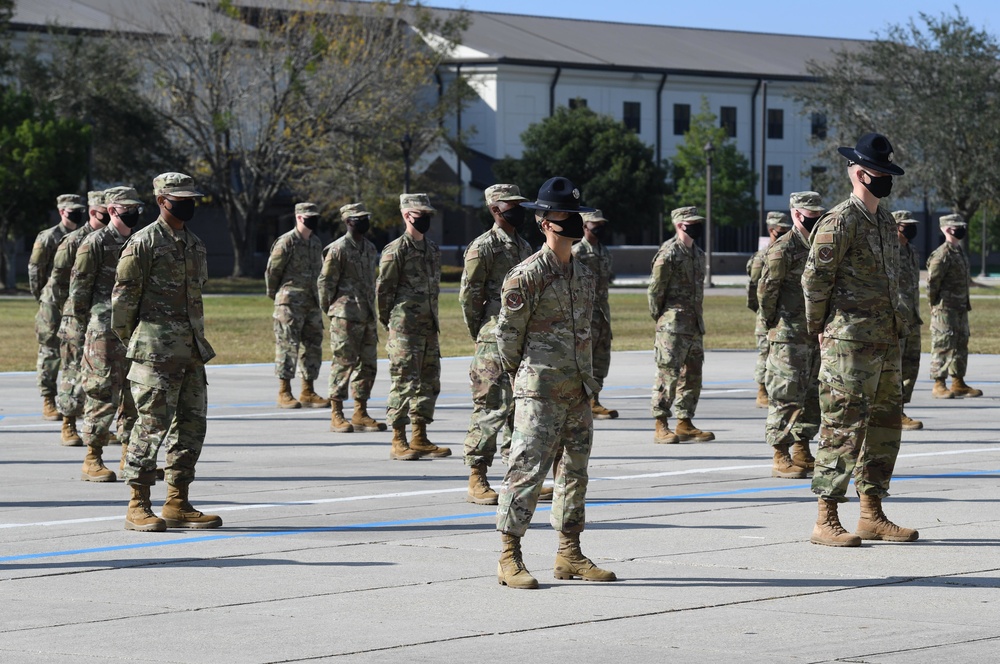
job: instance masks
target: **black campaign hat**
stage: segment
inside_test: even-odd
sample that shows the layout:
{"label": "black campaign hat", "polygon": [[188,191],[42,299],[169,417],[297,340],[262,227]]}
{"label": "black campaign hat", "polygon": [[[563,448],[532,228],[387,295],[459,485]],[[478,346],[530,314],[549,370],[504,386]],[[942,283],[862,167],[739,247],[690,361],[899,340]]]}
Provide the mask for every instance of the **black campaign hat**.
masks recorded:
{"label": "black campaign hat", "polygon": [[528,202],[521,203],[521,207],[537,210],[561,212],[577,212],[581,213],[590,212],[595,212],[596,208],[580,206],[580,192],[569,179],[557,176],[550,179],[543,184],[538,192],[537,199],[534,203]]}
{"label": "black campaign hat", "polygon": [[892,163],[893,149],[890,142],[884,135],[876,133],[869,133],[860,137],[855,148],[845,147],[838,148],[838,152],[849,160],[877,171],[894,175],[904,175],[904,170]]}

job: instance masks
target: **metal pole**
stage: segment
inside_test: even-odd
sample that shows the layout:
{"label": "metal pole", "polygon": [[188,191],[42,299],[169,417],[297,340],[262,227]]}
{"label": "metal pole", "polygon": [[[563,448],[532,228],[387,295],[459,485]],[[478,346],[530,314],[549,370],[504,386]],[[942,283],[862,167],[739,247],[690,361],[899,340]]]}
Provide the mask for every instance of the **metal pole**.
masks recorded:
{"label": "metal pole", "polygon": [[982,225],[981,238],[981,271],[979,277],[984,278],[988,276],[987,271],[987,240],[988,236],[987,232],[988,218],[987,208],[984,206],[981,218]]}
{"label": "metal pole", "polygon": [[713,286],[711,274],[712,270],[712,233],[713,229],[712,224],[711,206],[712,192],[712,154],[715,148],[710,141],[704,147],[706,158],[706,222],[705,234],[706,256],[705,288],[712,288]]}

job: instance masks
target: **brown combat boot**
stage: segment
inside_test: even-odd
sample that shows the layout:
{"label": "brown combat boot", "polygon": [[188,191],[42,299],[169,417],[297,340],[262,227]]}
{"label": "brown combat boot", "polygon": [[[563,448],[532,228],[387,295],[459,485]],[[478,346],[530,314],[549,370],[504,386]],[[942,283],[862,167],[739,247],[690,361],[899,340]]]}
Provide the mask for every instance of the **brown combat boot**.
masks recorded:
{"label": "brown combat boot", "polygon": [[61,431],[61,445],[66,446],[82,446],[83,442],[76,428],[76,418],[71,416],[64,416]]}
{"label": "brown combat boot", "polygon": [[861,543],[861,538],[845,530],[840,523],[837,511],[838,507],[837,501],[818,498],[819,510],[818,517],[810,539],[811,543],[829,546],[844,547],[859,547]]}
{"label": "brown combat boot", "polygon": [[519,537],[502,533],[502,550],[497,569],[497,577],[498,583],[515,589],[538,589],[538,582],[526,568],[523,562]]}
{"label": "brown combat boot", "polygon": [[168,528],[204,529],[209,529],[221,527],[223,523],[221,517],[216,515],[204,514],[191,505],[188,499],[189,485],[174,485],[168,484],[167,497],[161,512],[161,515]]}
{"label": "brown combat boot", "polygon": [[554,567],[554,578],[564,580],[571,580],[578,578],[587,581],[607,582],[618,580],[613,572],[599,568],[588,558],[583,554],[580,548],[580,533],[559,532],[559,544]]}
{"label": "brown combat boot", "polygon": [[810,471],[814,469],[815,465],[815,459],[811,453],[808,441],[796,441],[791,446],[790,451],[790,455],[793,463],[801,468],[805,468]]}
{"label": "brown combat boot", "polygon": [[355,398],[354,403],[354,409],[351,422],[356,431],[367,432],[386,431],[387,427],[385,423],[377,421],[370,416],[366,409],[367,400]]}
{"label": "brown combat boot", "polygon": [[695,427],[690,419],[679,419],[675,432],[680,441],[685,441],[694,440],[700,442],[707,442],[715,439],[714,433],[707,431],[702,431]]}
{"label": "brown combat boot", "polygon": [[158,517],[151,510],[150,485],[130,485],[131,497],[129,502],[125,525],[126,530],[149,532],[164,532],[167,528],[166,522]]}
{"label": "brown combat boot", "polygon": [[935,381],[932,391],[932,397],[938,399],[953,399],[955,396],[948,388],[944,378],[935,379]]}
{"label": "brown combat boot", "polygon": [[772,470],[772,477],[790,479],[803,479],[807,477],[808,473],[808,469],[796,465],[791,457],[790,457],[787,444],[773,446],[774,452]]}
{"label": "brown combat boot", "polygon": [[680,442],[680,438],[668,427],[668,418],[664,417],[658,417],[655,421],[654,443],[659,444],[675,444]]}
{"label": "brown combat boot", "polygon": [[758,390],[756,400],[756,408],[769,408],[769,398],[764,384],[758,384]]}
{"label": "brown combat boot", "polygon": [[539,502],[550,502],[553,500],[554,492],[554,487],[550,486],[543,486],[540,492],[539,497]]}
{"label": "brown combat boot", "polygon": [[860,494],[861,510],[860,517],[856,532],[858,537],[863,540],[879,540],[897,542],[907,542],[916,541],[919,535],[917,530],[899,527],[888,519],[882,509],[880,497]]}
{"label": "brown combat boot", "polygon": [[291,390],[290,380],[286,379],[279,379],[280,384],[277,402],[277,407],[281,409],[297,409],[302,407],[302,404],[293,397]]}
{"label": "brown combat boot", "polygon": [[84,460],[82,468],[81,477],[81,481],[104,482],[115,482],[117,478],[114,472],[108,469],[103,462],[102,455],[103,447],[90,445]]}
{"label": "brown combat boot", "polygon": [[956,397],[969,398],[980,397],[984,394],[980,389],[972,388],[965,383],[963,378],[953,377],[950,390]]}
{"label": "brown combat boot", "polygon": [[345,420],[343,412],[343,401],[331,401],[332,409],[330,423],[330,431],[340,433],[350,433],[354,431],[354,427],[351,422]]}
{"label": "brown combat boot", "polygon": [[599,401],[598,395],[595,393],[591,398],[591,407],[593,419],[599,420],[614,419],[618,418],[619,414],[617,410],[606,409]]}
{"label": "brown combat boot", "polygon": [[314,390],[314,380],[303,380],[301,392],[298,400],[303,407],[310,408],[328,408],[331,404],[330,399],[319,396]]}
{"label": "brown combat boot", "polygon": [[474,504],[485,505],[494,505],[498,504],[498,494],[491,488],[487,479],[487,467],[485,463],[480,463],[470,467],[469,487],[466,501]]}
{"label": "brown combat boot", "polygon": [[431,443],[427,437],[426,430],[426,423],[422,422],[413,422],[413,434],[409,444],[410,449],[416,452],[422,456],[430,456],[436,458],[442,458],[450,456],[452,452],[450,448],[437,446]]}
{"label": "brown combat boot", "polygon": [[390,460],[416,460],[420,458],[420,454],[410,448],[407,442],[405,424],[393,425],[393,437],[391,443]]}
{"label": "brown combat boot", "polygon": [[58,421],[62,419],[62,416],[57,409],[54,396],[43,396],[43,410],[42,415],[44,420],[49,421]]}
{"label": "brown combat boot", "polygon": [[923,428],[923,421],[912,419],[903,412],[901,420],[901,428],[904,430],[919,430]]}

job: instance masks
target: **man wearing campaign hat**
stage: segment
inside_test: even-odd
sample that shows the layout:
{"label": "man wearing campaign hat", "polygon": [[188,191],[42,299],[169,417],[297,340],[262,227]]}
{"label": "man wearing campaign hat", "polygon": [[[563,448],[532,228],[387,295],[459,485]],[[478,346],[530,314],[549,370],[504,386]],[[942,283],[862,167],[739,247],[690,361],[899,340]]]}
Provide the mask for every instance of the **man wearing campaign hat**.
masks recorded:
{"label": "man wearing campaign hat", "polygon": [[[766,324],[760,313],[757,292],[763,268],[764,256],[767,246],[754,253],[749,260],[746,267],[748,276],[747,295],[747,305],[749,309],[757,313],[755,325],[755,336],[757,340],[758,357],[755,367],[754,378],[759,387],[756,398],[756,407],[761,408],[768,408],[768,395],[765,384],[766,365],[769,349]],[[792,228],[792,221],[784,212],[770,211],[766,217],[766,222],[769,238],[768,246],[774,243],[777,238],[786,233]]]}
{"label": "man wearing campaign hat", "polygon": [[534,211],[536,223],[546,239],[542,249],[511,270],[504,281],[496,335],[502,368],[513,384],[514,426],[508,469],[499,492],[496,529],[501,533],[502,551],[498,566],[498,583],[512,588],[533,589],[539,586],[524,564],[519,542],[530,525],[546,475],[554,465],[555,486],[550,523],[559,533],[559,545],[553,572],[557,579],[580,579],[592,581],[615,581],[615,573],[599,568],[580,551],[580,535],[585,526],[585,501],[588,479],[588,466],[593,438],[593,421],[590,396],[600,389],[592,370],[591,325],[596,284],[594,275],[572,254],[572,244],[584,238],[583,214],[596,210],[580,205],[580,191],[565,177],[553,177],[543,184],[534,203],[522,203],[522,207]]}
{"label": "man wearing campaign hat", "polygon": [[[969,294],[969,263],[961,242],[967,231],[966,222],[959,213],[941,216],[939,224],[946,241],[929,256],[927,263],[928,275],[928,300],[931,306],[931,338],[932,354],[930,368],[931,377],[935,382],[932,393],[935,398],[976,397],[982,396],[983,391],[968,386],[964,380],[968,363],[968,343],[970,334],[968,313],[972,309]],[[950,389],[946,383],[947,376],[953,377]]]}
{"label": "man wearing campaign hat", "polygon": [[[268,297],[274,301],[273,315],[276,352],[275,369],[279,382],[277,406],[284,409],[330,407],[330,400],[315,393],[314,383],[322,363],[323,322],[319,301],[317,282],[323,262],[323,245],[316,234],[320,220],[318,207],[312,202],[300,202],[294,206],[295,227],[276,239],[271,248],[265,272],[265,284]],[[292,394],[290,382],[299,366],[302,386],[298,401]]]}
{"label": "man wearing campaign hat", "polygon": [[[216,354],[205,337],[202,289],[208,278],[205,245],[186,227],[196,214],[196,200],[203,197],[190,176],[170,171],[153,178],[153,188],[159,212],[156,222],[130,235],[121,251],[112,296],[111,328],[127,347],[126,358],[132,362],[127,376],[139,416],[128,438],[128,447],[122,475],[132,490],[125,523],[126,530],[163,531],[169,528],[216,528],[222,525],[221,517],[200,512],[189,503],[189,486],[195,478],[195,467],[203,447],[207,422],[207,384],[205,366]],[[162,444],[166,445],[165,479],[168,487],[161,519],[152,512],[150,492],[156,480],[156,456]],[[120,219],[125,226],[134,227],[141,213],[139,206],[129,202],[115,207],[111,217]]]}
{"label": "man wearing campaign hat", "polygon": [[892,213],[896,226],[900,249],[899,291],[909,333],[901,339],[901,355],[902,401],[904,408],[901,420],[902,430],[917,430],[923,427],[922,421],[911,419],[905,414],[905,405],[911,401],[912,393],[919,371],[921,347],[921,330],[922,322],[919,309],[920,301],[919,284],[921,267],[918,254],[911,243],[917,236],[917,221],[908,210],[899,210]]}
{"label": "man wearing campaign hat", "polygon": [[509,432],[505,429],[512,404],[511,386],[502,370],[496,338],[496,323],[501,307],[501,287],[508,271],[531,255],[531,247],[518,233],[523,224],[526,210],[519,204],[528,201],[514,184],[495,184],[485,189],[485,201],[494,225],[470,243],[465,253],[459,300],[465,323],[476,346],[469,372],[472,391],[473,411],[464,443],[464,461],[470,468],[469,486],[466,500],[470,503],[492,505],[497,504],[497,493],[491,488],[487,479],[487,468],[491,466],[496,454],[498,436],[504,436],[505,447],[509,447]]}
{"label": "man wearing campaign hat", "polygon": [[[327,247],[318,283],[320,307],[330,318],[330,342],[332,355],[329,383],[329,391],[332,407],[330,430],[336,432],[353,432],[386,431],[386,425],[369,416],[367,405],[377,373],[377,336],[375,294],[375,282],[379,258],[378,249],[364,236],[370,227],[370,213],[361,202],[341,206],[340,214],[348,232]],[[354,412],[349,422],[344,418],[343,403],[348,395],[349,385],[353,390]]]}
{"label": "man wearing campaign hat", "polygon": [[783,234],[766,249],[758,292],[760,319],[764,321],[769,348],[766,367],[765,380],[769,401],[769,410],[765,428],[765,438],[773,452],[772,477],[795,479],[805,478],[812,471],[814,460],[809,449],[809,441],[818,433],[820,420],[818,397],[819,348],[817,338],[807,331],[801,278],[809,251],[811,234],[824,210],[818,192],[793,192],[790,197],[791,231]]}
{"label": "man wearing campaign hat", "polygon": [[[35,331],[39,345],[37,361],[37,382],[43,401],[43,419],[56,421],[62,419],[56,403],[58,389],[57,380],[61,362],[60,357],[61,350],[58,332],[61,321],[61,303],[42,300],[43,291],[49,280],[58,246],[66,236],[83,223],[85,207],[80,196],[73,194],[64,194],[57,197],[57,207],[60,219],[58,224],[41,232],[36,236],[28,266],[30,292],[40,304],[36,319]],[[72,431],[75,441],[68,444],[79,444],[77,435]]]}
{"label": "man wearing campaign hat", "polygon": [[[714,440],[714,433],[696,428],[692,422],[701,393],[704,356],[703,336],[705,331],[703,312],[705,253],[694,242],[703,235],[704,219],[693,206],[674,209],[670,214],[676,235],[661,246],[654,257],[650,282],[647,294],[650,314],[656,322],[654,354],[657,368],[652,397],[652,413],[656,423],[654,443],[669,444],[692,440],[702,442]],[[668,421],[672,408],[676,409],[678,423],[675,431],[669,430]]]}
{"label": "man wearing campaign hat", "polygon": [[[414,460],[422,457],[443,458],[451,455],[451,448],[434,445],[427,436],[427,425],[432,422],[437,397],[440,392],[440,359],[438,303],[440,279],[440,251],[436,243],[426,237],[436,210],[425,193],[400,194],[400,210],[405,226],[405,233],[384,247],[380,260],[379,274],[376,283],[376,305],[379,322],[388,329],[387,351],[390,367],[391,387],[387,402],[387,422],[393,430],[390,460]],[[407,440],[406,423],[412,423],[412,438]]]}
{"label": "man wearing campaign hat", "polygon": [[[887,494],[900,443],[902,407],[899,339],[908,333],[898,289],[899,247],[895,221],[878,202],[892,191],[893,178],[905,172],[893,162],[893,148],[885,136],[872,132],[861,137],[855,147],[839,147],[839,152],[848,159],[848,173],[852,187],[852,196],[826,213],[813,232],[810,252],[802,279],[807,329],[820,340],[820,396],[821,422],[819,448],[816,457],[812,489],[818,496],[819,513],[810,542],[832,546],[860,546],[862,540],[915,541],[919,532],[893,524],[882,511],[882,500]],[[855,534],[847,532],[840,523],[837,506],[844,501],[852,475],[861,503],[861,514]]]}

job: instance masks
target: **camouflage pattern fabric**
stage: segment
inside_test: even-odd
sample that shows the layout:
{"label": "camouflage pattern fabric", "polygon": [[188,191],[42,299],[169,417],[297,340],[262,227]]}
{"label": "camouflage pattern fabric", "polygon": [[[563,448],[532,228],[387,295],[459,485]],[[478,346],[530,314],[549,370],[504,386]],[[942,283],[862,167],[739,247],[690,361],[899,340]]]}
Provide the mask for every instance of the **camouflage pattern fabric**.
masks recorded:
{"label": "camouflage pattern fabric", "polygon": [[610,367],[612,342],[612,331],[609,298],[609,286],[614,277],[612,254],[604,244],[593,245],[585,238],[573,245],[573,255],[593,273],[597,280],[597,290],[595,296],[594,310],[591,328],[592,338],[594,378],[602,388]]}
{"label": "camouflage pattern fabric", "polygon": [[918,376],[921,352],[921,328],[919,284],[920,266],[919,257],[911,244],[900,245],[900,267],[899,290],[903,310],[909,330],[909,334],[900,338],[901,350],[902,395],[904,404],[911,401],[913,389]]}
{"label": "camouflage pattern fabric", "polygon": [[387,401],[387,423],[391,426],[413,422],[432,423],[436,401],[440,391],[440,350],[437,332],[429,335],[408,334],[389,327],[386,347],[390,368],[391,386]]}
{"label": "camouflage pattern fabric", "polygon": [[747,307],[758,314],[755,319],[755,329],[756,345],[758,352],[754,373],[754,379],[756,383],[761,384],[765,382],[766,363],[769,350],[769,343],[767,339],[767,328],[759,312],[759,304],[757,294],[757,290],[763,268],[763,258],[765,250],[759,250],[752,255],[746,266],[748,278],[747,293]]}
{"label": "camouflage pattern fabric", "polygon": [[809,242],[797,228],[781,236],[769,246],[765,254],[762,277],[758,285],[758,296],[761,317],[764,322],[768,340],[773,342],[816,343],[818,337],[807,329],[805,310],[806,306],[802,283],[802,279],[810,249]]}
{"label": "camouflage pattern fabric", "polygon": [[558,453],[562,455],[555,469],[556,483],[550,522],[560,532],[580,532],[584,529],[587,473],[593,430],[589,396],[599,387],[593,376],[590,327],[592,323],[596,277],[575,257],[564,267],[547,245],[509,272],[502,289],[502,306],[497,325],[497,340],[503,372],[513,377],[514,427],[508,470],[500,488],[497,515],[497,530],[522,537],[530,523],[543,482]]}
{"label": "camouflage pattern fabric", "polygon": [[317,378],[322,362],[323,322],[320,308],[317,283],[323,262],[321,242],[314,233],[307,239],[294,229],[279,237],[272,246],[265,273],[267,296],[275,301],[273,317],[276,343],[275,373],[278,378],[287,380],[294,377],[297,365],[304,380],[312,381]]}
{"label": "camouflage pattern fabric", "polygon": [[967,369],[970,331],[967,312],[971,310],[971,301],[969,297],[969,265],[963,247],[945,242],[929,256],[927,263],[928,275],[928,297],[931,307],[931,354],[930,372],[932,380],[944,379],[950,376],[964,379]]}
{"label": "camouflage pattern fabric", "polygon": [[41,300],[42,292],[50,277],[57,248],[66,235],[71,232],[62,222],[37,234],[29,261],[29,286],[32,294],[39,303],[39,308],[35,320],[35,331],[39,346],[36,364],[37,383],[42,397],[56,396],[58,392],[58,375],[60,367],[60,342],[58,336],[58,331],[61,320],[61,304],[55,300],[45,301]]}
{"label": "camouflage pattern fabric", "polygon": [[47,283],[52,271],[54,259],[58,246],[65,236],[72,232],[61,222],[55,226],[41,231],[36,237],[29,260],[28,269],[30,290],[37,302],[40,298],[42,291]]}

